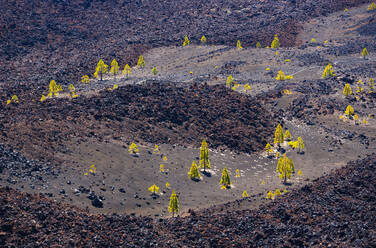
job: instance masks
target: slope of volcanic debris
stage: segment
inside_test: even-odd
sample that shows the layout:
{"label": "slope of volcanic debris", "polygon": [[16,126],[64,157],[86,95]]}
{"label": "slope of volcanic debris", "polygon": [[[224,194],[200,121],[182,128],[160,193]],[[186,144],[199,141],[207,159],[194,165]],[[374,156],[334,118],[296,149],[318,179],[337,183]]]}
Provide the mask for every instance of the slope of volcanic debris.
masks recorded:
{"label": "slope of volcanic debris", "polygon": [[224,147],[239,151],[250,152],[262,149],[266,142],[265,138],[272,135],[274,124],[271,114],[263,108],[256,98],[234,92],[222,86],[194,85],[187,88],[176,86],[172,84],[158,82],[141,85],[128,85],[111,92],[106,90],[91,98],[81,97],[73,100],[63,99],[53,99],[42,104],[36,102],[7,106],[3,108],[0,136],[5,143],[9,143],[43,161],[45,152],[53,153],[57,151],[65,152],[64,143],[74,137],[78,138],[95,137],[99,140],[105,138],[124,139],[128,141],[139,139],[152,143],[192,144],[198,146],[205,137],[213,148]]}
{"label": "slope of volcanic debris", "polygon": [[216,214],[210,209],[197,213],[190,210],[190,216],[183,218],[176,218],[154,222],[149,218],[142,218],[114,215],[89,215],[74,207],[57,204],[39,195],[34,196],[5,188],[0,188],[0,245],[5,246],[49,246],[56,245],[109,247],[109,246],[138,247],[179,247],[183,246],[196,247],[325,247],[333,246],[342,247],[374,247],[376,243],[376,210],[375,179],[376,155],[374,154],[365,159],[353,162],[329,175],[317,179],[312,183],[281,197],[257,210],[231,211],[231,204],[227,204],[228,212],[223,214]]}
{"label": "slope of volcanic debris", "polygon": [[54,79],[65,84],[78,81],[81,76],[93,72],[96,63],[101,58],[108,62],[115,57],[121,65],[128,63],[133,64],[139,54],[152,47],[180,45],[186,34],[196,44],[204,34],[207,38],[209,44],[224,44],[234,46],[237,40],[241,40],[244,46],[254,46],[258,40],[264,46],[269,45],[274,35],[278,33],[282,46],[294,46],[299,29],[299,22],[303,22],[312,17],[328,14],[335,11],[369,2],[365,0],[345,0],[333,1],[319,0],[293,1],[271,0],[233,1],[213,0],[209,1],[199,0],[194,2],[189,0],[175,1],[100,1],[92,0],[56,1],[4,1],[0,30],[0,84],[4,83],[12,88],[16,85],[23,85],[23,88],[15,87],[10,94],[21,95],[22,91],[35,89]]}

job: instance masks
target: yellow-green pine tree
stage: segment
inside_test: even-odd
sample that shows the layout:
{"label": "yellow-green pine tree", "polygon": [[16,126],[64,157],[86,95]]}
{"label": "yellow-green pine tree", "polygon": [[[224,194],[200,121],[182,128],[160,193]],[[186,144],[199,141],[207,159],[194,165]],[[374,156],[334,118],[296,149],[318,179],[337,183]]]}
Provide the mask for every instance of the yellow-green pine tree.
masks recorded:
{"label": "yellow-green pine tree", "polygon": [[257,42],[256,44],[256,48],[261,48],[261,46],[260,42]]}
{"label": "yellow-green pine tree", "polygon": [[267,143],[265,147],[265,149],[268,155],[271,155],[273,151],[272,150],[270,143]]}
{"label": "yellow-green pine tree", "polygon": [[280,147],[280,144],[283,144],[284,140],[284,136],[283,129],[281,125],[282,124],[278,124],[276,129],[275,132],[274,144],[278,144]]}
{"label": "yellow-green pine tree", "polygon": [[241,50],[243,47],[242,48],[240,40],[238,40],[236,46],[238,50]]}
{"label": "yellow-green pine tree", "polygon": [[211,167],[209,160],[209,156],[208,145],[205,139],[202,142],[200,150],[200,155],[199,168],[203,168],[204,172],[206,172],[206,169],[210,169]]}
{"label": "yellow-green pine tree", "polygon": [[350,118],[354,115],[354,110],[352,106],[350,105],[348,105],[345,111],[345,115],[349,116],[347,117]]}
{"label": "yellow-green pine tree", "polygon": [[277,34],[275,34],[274,38],[271,44],[271,48],[276,49],[277,47],[278,49],[280,45],[279,40]]}
{"label": "yellow-green pine tree", "polygon": [[224,167],[222,173],[220,183],[221,184],[223,189],[228,188],[231,186],[231,182],[230,177],[228,171],[226,167]]}
{"label": "yellow-green pine tree", "polygon": [[105,62],[101,59],[100,59],[97,65],[96,70],[94,74],[94,78],[95,77],[97,78],[99,75],[100,77],[101,82],[103,79],[103,75],[107,73],[108,69],[108,65],[104,63]]}
{"label": "yellow-green pine tree", "polygon": [[293,171],[292,164],[292,160],[290,160],[287,156],[286,158],[286,154],[284,154],[283,157],[280,158],[278,162],[276,171],[280,174],[280,178],[283,179],[285,184],[287,183],[287,179],[290,179]]}
{"label": "yellow-green pine tree", "polygon": [[352,92],[350,85],[347,83],[346,83],[344,88],[343,91],[343,95],[348,97],[349,96],[353,93]]}
{"label": "yellow-green pine tree", "polygon": [[184,48],[184,46],[188,46],[190,43],[190,39],[189,41],[187,34],[184,39],[183,46]]}
{"label": "yellow-green pine tree", "polygon": [[157,75],[158,73],[158,71],[156,67],[153,67],[151,72],[152,72],[153,75]]}
{"label": "yellow-green pine tree", "polygon": [[126,64],[123,70],[122,74],[127,76],[127,77],[131,75],[132,73],[130,66],[127,64]]}
{"label": "yellow-green pine tree", "polygon": [[159,191],[159,187],[157,187],[154,183],[152,186],[147,189],[154,195],[158,193]]}
{"label": "yellow-green pine tree", "polygon": [[83,77],[82,75],[81,82],[84,83],[89,83],[90,81],[89,76],[88,75],[84,75]]}
{"label": "yellow-green pine tree", "polygon": [[201,44],[205,45],[207,42],[207,40],[205,36],[203,35],[201,38]]}
{"label": "yellow-green pine tree", "polygon": [[200,175],[195,161],[193,161],[189,172],[188,174],[190,179],[193,180],[199,180],[201,176]]}
{"label": "yellow-green pine tree", "polygon": [[298,148],[298,152],[301,153],[304,149],[304,144],[302,138],[300,136],[297,138]]}
{"label": "yellow-green pine tree", "polygon": [[362,51],[361,55],[365,60],[366,58],[369,54],[366,48],[365,47]]}
{"label": "yellow-green pine tree", "polygon": [[56,80],[51,80],[49,86],[49,92],[48,97],[57,96],[59,91],[58,87],[55,81]]}
{"label": "yellow-green pine tree", "polygon": [[249,197],[249,196],[246,190],[244,190],[242,194],[242,197],[245,198]]}
{"label": "yellow-green pine tree", "polygon": [[144,59],[142,55],[140,55],[138,60],[137,67],[141,68],[145,67],[145,63]]}
{"label": "yellow-green pine tree", "polygon": [[370,77],[369,82],[370,93],[372,93],[374,90],[375,85],[374,80],[375,79],[371,78]]}
{"label": "yellow-green pine tree", "polygon": [[233,83],[234,83],[234,80],[231,74],[230,74],[227,79],[226,82],[226,86],[230,88],[231,88]]}
{"label": "yellow-green pine tree", "polygon": [[284,138],[286,141],[290,141],[292,139],[291,132],[290,134],[289,130],[286,130],[285,135],[284,133]]}
{"label": "yellow-green pine tree", "polygon": [[112,59],[114,60],[111,62],[111,67],[110,71],[114,76],[116,80],[116,75],[118,74],[119,68],[118,61],[117,63],[116,59]]}
{"label": "yellow-green pine tree", "polygon": [[334,73],[332,65],[329,63],[325,68],[323,74],[322,73],[322,78],[325,79],[330,77],[334,77],[335,75],[335,73]]}
{"label": "yellow-green pine tree", "polygon": [[170,201],[168,209],[169,212],[172,212],[172,217],[174,217],[174,214],[179,212],[179,202],[177,197],[175,193],[175,190],[173,190],[170,198]]}

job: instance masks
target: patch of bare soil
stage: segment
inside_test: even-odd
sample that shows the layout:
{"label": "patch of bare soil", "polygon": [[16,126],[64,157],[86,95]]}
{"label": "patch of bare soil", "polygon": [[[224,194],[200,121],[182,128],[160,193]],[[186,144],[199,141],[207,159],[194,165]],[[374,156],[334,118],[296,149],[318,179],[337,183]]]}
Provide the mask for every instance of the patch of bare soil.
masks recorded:
{"label": "patch of bare soil", "polygon": [[224,214],[216,214],[209,209],[203,212],[190,211],[190,215],[183,218],[179,217],[155,222],[145,217],[139,218],[121,215],[90,215],[76,208],[63,204],[58,204],[42,196],[23,193],[7,188],[0,188],[0,244],[8,246],[52,246],[56,245],[71,246],[85,246],[106,247],[111,246],[134,247],[178,247],[182,244],[192,247],[227,247],[231,246],[248,247],[319,247],[323,246],[372,247],[376,245],[375,207],[376,199],[375,179],[376,156],[372,155],[365,159],[350,163],[345,167],[318,179],[314,182],[277,199],[273,202],[262,206],[259,210],[229,211]]}

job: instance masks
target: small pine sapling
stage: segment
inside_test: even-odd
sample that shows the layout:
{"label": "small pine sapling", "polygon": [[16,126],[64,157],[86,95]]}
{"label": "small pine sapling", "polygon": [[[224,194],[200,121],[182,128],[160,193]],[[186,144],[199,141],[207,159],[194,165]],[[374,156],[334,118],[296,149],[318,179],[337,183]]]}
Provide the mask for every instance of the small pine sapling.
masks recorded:
{"label": "small pine sapling", "polygon": [[172,217],[174,217],[174,214],[179,212],[179,202],[177,197],[175,193],[175,190],[173,190],[170,198],[170,201],[168,209],[169,212],[172,212]]}
{"label": "small pine sapling", "polygon": [[226,82],[226,86],[230,88],[231,88],[234,83],[235,83],[233,78],[231,74],[230,74],[227,79]]}
{"label": "small pine sapling", "polygon": [[152,73],[154,76],[158,74],[158,71],[156,67],[153,67],[151,73],[152,71]]}
{"label": "small pine sapling", "polygon": [[111,67],[110,71],[114,76],[115,80],[116,78],[117,73],[118,75],[119,68],[118,61],[117,63],[116,59],[112,59],[114,60],[111,62]]}
{"label": "small pine sapling", "polygon": [[190,44],[190,40],[189,40],[187,35],[186,35],[183,42],[183,47],[188,46]]}
{"label": "small pine sapling", "polygon": [[89,76],[87,75],[85,75],[81,77],[81,83],[86,84],[87,82],[87,85],[90,81]]}
{"label": "small pine sapling", "polygon": [[209,154],[208,145],[205,139],[202,142],[200,150],[200,155],[199,168],[203,168],[204,172],[206,172],[206,169],[210,169],[211,167],[209,159]]}
{"label": "small pine sapling", "polygon": [[352,93],[352,91],[350,85],[347,83],[346,83],[344,88],[343,91],[343,95],[347,97],[349,97]]}
{"label": "small pine sapling", "polygon": [[147,189],[153,194],[151,195],[156,195],[159,191],[159,187],[157,187],[154,183],[152,186]]}
{"label": "small pine sapling", "polygon": [[240,50],[243,48],[241,44],[240,40],[238,40],[236,46],[237,49]]}
{"label": "small pine sapling", "polygon": [[155,145],[153,150],[153,154],[160,154],[159,146],[157,145]]}
{"label": "small pine sapling", "polygon": [[129,147],[128,152],[129,150],[129,154],[135,154],[139,153],[139,151],[138,146],[134,143],[133,144],[133,141]]}
{"label": "small pine sapling", "polygon": [[137,67],[141,68],[145,67],[145,63],[144,59],[142,55],[140,55],[137,63]]}
{"label": "small pine sapling", "polygon": [[263,179],[261,182],[261,185],[265,185],[265,181]]}
{"label": "small pine sapling", "polygon": [[303,174],[301,170],[299,170],[297,174],[297,176],[303,176]]}
{"label": "small pine sapling", "polygon": [[70,84],[68,87],[68,88],[70,92],[70,96],[73,98],[79,97],[78,96],[75,91],[75,86],[74,88],[73,84]]}
{"label": "small pine sapling", "polygon": [[164,155],[163,157],[163,161],[165,162],[169,159],[166,158],[168,157]]}
{"label": "small pine sapling", "polygon": [[168,189],[170,189],[170,183],[168,182],[166,182],[165,187]]}
{"label": "small pine sapling", "polygon": [[332,65],[329,63],[325,68],[322,74],[322,78],[325,79],[331,77],[335,77],[335,73],[334,73]]}
{"label": "small pine sapling", "polygon": [[283,129],[281,125],[282,124],[278,124],[276,129],[275,132],[274,144],[278,144],[278,146],[279,146],[284,143],[284,136]]}
{"label": "small pine sapling", "polygon": [[44,102],[46,99],[46,98],[42,93],[42,96],[40,100],[40,102]]}
{"label": "small pine sapling", "polygon": [[222,185],[221,187],[222,189],[226,189],[231,187],[231,183],[230,178],[228,171],[226,167],[224,167],[222,173],[220,183]]}
{"label": "small pine sapling", "polygon": [[269,199],[274,200],[275,198],[275,197],[272,191],[269,191],[267,194],[266,199]]}
{"label": "small pine sapling", "polygon": [[276,196],[280,196],[281,194],[280,188],[279,190],[278,187],[275,191],[274,195]]}
{"label": "small pine sapling", "polygon": [[160,164],[160,172],[163,173],[165,172],[164,165],[162,164]]}
{"label": "small pine sapling", "polygon": [[300,136],[297,138],[298,148],[298,153],[302,153],[304,149],[304,147],[305,147],[302,139]]}
{"label": "small pine sapling", "polygon": [[314,38],[312,38],[311,41],[311,43],[316,43],[316,39]]}
{"label": "small pine sapling", "polygon": [[240,177],[241,175],[239,169],[236,169],[235,173],[235,177]]}
{"label": "small pine sapling", "polygon": [[252,89],[252,88],[249,84],[245,84],[244,87],[243,91],[247,93],[251,91]]}
{"label": "small pine sapling", "polygon": [[362,51],[361,55],[365,60],[366,58],[369,54],[366,48],[365,47]]}
{"label": "small pine sapling", "polygon": [[201,43],[202,45],[206,45],[207,41],[206,37],[203,35],[201,38]]}
{"label": "small pine sapling", "polygon": [[284,138],[286,141],[290,141],[292,139],[291,132],[290,134],[289,130],[286,130],[285,135],[284,133]]}
{"label": "small pine sapling", "polygon": [[193,161],[189,172],[188,173],[190,179],[196,181],[200,180],[201,176],[200,175],[195,161]]}
{"label": "small pine sapling", "polygon": [[267,143],[265,147],[266,153],[267,151],[268,156],[271,156],[273,152],[272,149],[272,148],[270,144],[271,143]]}
{"label": "small pine sapling", "polygon": [[256,44],[256,48],[261,48],[261,46],[260,42],[257,42]]}
{"label": "small pine sapling", "polygon": [[122,72],[123,75],[126,75],[127,79],[132,73],[130,66],[127,64],[126,64]]}
{"label": "small pine sapling", "polygon": [[369,81],[369,93],[373,93],[375,85],[374,79],[372,78],[370,78]]}
{"label": "small pine sapling", "polygon": [[49,94],[47,96],[51,98],[54,96],[58,96],[59,92],[59,89],[55,81],[56,80],[51,80],[49,86]]}
{"label": "small pine sapling", "polygon": [[356,114],[354,114],[353,119],[355,121],[355,125],[356,123],[358,126],[359,122],[359,116]]}
{"label": "small pine sapling", "polygon": [[242,194],[242,197],[245,198],[249,197],[249,196],[246,190],[244,190]]}
{"label": "small pine sapling", "polygon": [[280,44],[279,41],[278,36],[279,35],[275,34],[274,38],[271,44],[271,48],[274,49],[275,49],[279,48]]}
{"label": "small pine sapling", "polygon": [[96,70],[94,74],[94,76],[96,79],[99,75],[100,77],[101,82],[103,79],[103,75],[107,73],[108,69],[108,65],[104,63],[102,59],[100,59],[97,65]]}
{"label": "small pine sapling", "polygon": [[345,115],[350,119],[354,114],[354,110],[352,106],[350,105],[348,105],[345,111]]}

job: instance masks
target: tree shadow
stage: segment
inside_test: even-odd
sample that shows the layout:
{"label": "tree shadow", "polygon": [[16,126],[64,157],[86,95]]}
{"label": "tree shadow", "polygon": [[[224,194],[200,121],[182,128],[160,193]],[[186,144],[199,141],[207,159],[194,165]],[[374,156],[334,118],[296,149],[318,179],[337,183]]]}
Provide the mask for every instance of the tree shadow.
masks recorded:
{"label": "tree shadow", "polygon": [[195,182],[199,182],[201,180],[197,178],[192,178],[194,179],[190,179]]}
{"label": "tree shadow", "polygon": [[151,195],[154,200],[158,199],[160,196],[154,193]]}
{"label": "tree shadow", "polygon": [[211,177],[211,173],[207,171],[201,171],[203,175],[208,176],[206,177]]}
{"label": "tree shadow", "polygon": [[285,182],[287,183],[282,183],[287,186],[291,186],[293,184],[290,182]]}

